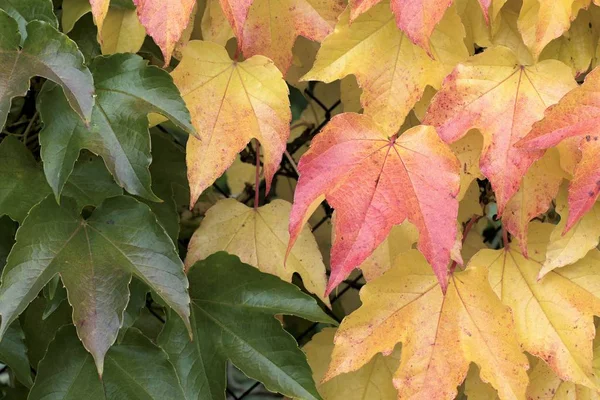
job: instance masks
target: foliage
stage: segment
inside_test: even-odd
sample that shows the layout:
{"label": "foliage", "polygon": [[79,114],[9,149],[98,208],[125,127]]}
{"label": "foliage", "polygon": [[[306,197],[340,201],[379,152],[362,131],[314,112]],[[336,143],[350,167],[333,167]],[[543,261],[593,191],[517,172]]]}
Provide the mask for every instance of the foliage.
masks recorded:
{"label": "foliage", "polygon": [[[595,318],[600,316],[600,33],[600,0],[0,0],[0,399],[142,399],[225,400],[235,370],[260,383],[267,390],[293,399],[600,399],[600,343]],[[351,287],[360,288],[360,302],[341,305],[336,301]]]}

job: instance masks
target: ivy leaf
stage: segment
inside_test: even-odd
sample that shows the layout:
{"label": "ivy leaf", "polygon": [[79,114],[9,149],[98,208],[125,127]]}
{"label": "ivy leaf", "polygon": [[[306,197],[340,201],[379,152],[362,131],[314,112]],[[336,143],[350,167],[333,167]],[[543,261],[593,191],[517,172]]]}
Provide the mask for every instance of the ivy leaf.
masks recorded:
{"label": "ivy leaf", "polygon": [[292,207],[290,203],[277,199],[266,205],[255,210],[233,199],[226,199],[219,202],[209,209],[199,227],[191,238],[185,263],[187,269],[197,262],[219,251],[224,251],[240,257],[241,261],[256,267],[263,272],[275,275],[290,283],[295,272],[299,274],[307,290],[317,295],[325,304],[329,304],[328,298],[324,296],[326,284],[325,266],[317,243],[309,228],[306,225],[300,234],[299,239],[284,264],[289,235],[288,228],[289,215]]}
{"label": "ivy leaf", "polygon": [[396,27],[393,16],[389,9],[389,3],[385,1],[377,5],[351,23],[350,10],[346,10],[341,16],[334,32],[323,41],[314,66],[301,80],[321,80],[328,83],[351,74],[355,75],[362,90],[361,101],[365,113],[373,117],[390,136],[398,131],[409,112],[421,97],[428,85],[439,88],[444,77],[460,62],[464,61],[469,55],[463,42],[464,30],[454,9],[450,10],[447,16],[433,34],[431,51],[435,56],[434,60],[424,51],[406,39],[406,35]]}
{"label": "ivy leaf", "polygon": [[417,250],[411,250],[398,258],[393,268],[380,277],[368,283],[361,291],[362,306],[343,321],[336,335],[332,361],[324,378],[325,382],[343,373],[359,370],[379,353],[390,354],[399,342],[403,344],[400,365],[394,375],[394,384],[398,391],[398,398],[447,399],[455,398],[458,386],[465,379],[471,362],[481,366],[481,378],[490,383],[500,392],[503,399],[523,399],[528,381],[526,373],[528,362],[518,343],[511,314],[508,308],[502,304],[488,283],[487,268],[470,268],[452,275],[447,292],[443,295],[436,278],[423,256]]}
{"label": "ivy leaf", "polygon": [[[199,140],[195,138],[188,140],[186,157],[191,194],[190,205],[194,205],[201,193],[220,177],[233,162],[238,154],[253,137],[261,143],[261,152],[268,192],[274,175],[279,165],[289,136],[291,115],[288,96],[288,88],[281,74],[269,59],[262,56],[256,56],[241,62],[231,60],[225,48],[214,43],[201,41],[191,41],[183,50],[183,57],[180,64],[172,73],[174,80],[191,112],[194,125],[199,133]],[[202,74],[195,73],[202,70]]]}
{"label": "ivy leaf", "polygon": [[597,98],[597,94],[600,90],[600,69],[596,68],[587,75],[584,83],[564,96],[558,104],[547,110],[543,120],[535,124],[528,135],[521,143],[525,149],[546,149],[554,146],[564,140],[571,138],[577,138],[582,157],[575,167],[573,179],[569,187],[569,217],[564,229],[564,233],[572,228],[594,205],[600,193],[600,168],[597,161],[600,153],[600,131],[598,127],[598,122],[600,118],[600,104]]}
{"label": "ivy leaf", "polygon": [[55,275],[59,274],[68,293],[68,299],[73,308],[73,320],[83,344],[93,355],[99,372],[102,373],[105,354],[116,338],[129,297],[129,283],[133,274],[152,289],[189,324],[189,297],[187,293],[187,281],[183,272],[183,266],[170,239],[147,207],[130,197],[121,196],[108,199],[85,220],[80,217],[74,201],[66,197],[62,207],[58,207],[55,200],[49,197],[33,208],[17,233],[17,239],[4,270],[0,290],[0,338],[7,328]]}
{"label": "ivy leaf", "polygon": [[306,221],[317,205],[325,199],[338,212],[334,224],[335,237],[331,253],[331,274],[327,289],[328,294],[369,256],[386,237],[392,228],[407,219],[416,226],[420,233],[418,246],[432,266],[444,291],[448,280],[447,267],[455,241],[459,186],[459,163],[449,147],[441,141],[432,127],[420,126],[408,130],[396,139],[381,133],[377,124],[368,116],[350,113],[344,113],[334,117],[313,140],[309,151],[304,154],[299,163],[300,178],[295,192],[294,203],[290,219],[290,241],[288,252],[292,247]]}
{"label": "ivy leaf", "polygon": [[151,160],[147,113],[161,113],[188,132],[194,132],[187,109],[169,75],[161,69],[147,65],[147,61],[134,54],[118,54],[111,56],[94,58],[90,66],[95,79],[97,97],[90,125],[86,126],[70,111],[58,87],[45,88],[41,97],[40,112],[45,125],[40,134],[41,151],[46,177],[57,199],[59,199],[65,183],[69,176],[81,149],[85,148],[102,157],[119,185],[129,192],[154,201],[160,201],[151,190],[151,178],[148,170]]}
{"label": "ivy leaf", "polygon": [[151,400],[180,400],[184,397],[175,372],[165,353],[135,328],[128,331],[122,342],[110,349],[106,357],[106,370],[101,381],[95,370],[93,360],[80,344],[72,326],[65,326],[56,335],[39,367],[37,377],[28,399],[33,400],[56,400],[85,398],[91,400],[144,399]]}
{"label": "ivy leaf", "polygon": [[22,45],[27,36],[27,24],[35,20],[45,22],[58,29],[58,22],[53,10],[53,4],[51,0],[22,0],[16,1],[12,0],[0,0],[0,8],[17,21],[21,38],[21,45]]}
{"label": "ivy leaf", "polygon": [[[33,21],[26,25],[27,37],[22,45],[17,22],[4,11],[0,10],[0,72],[0,79],[3,83],[3,90],[0,94],[0,127],[4,126],[10,108],[11,100],[15,97],[24,95],[28,92],[30,77],[41,76],[61,85],[69,104],[82,119],[89,123],[94,102],[93,94],[94,90],[92,77],[88,68],[84,66],[84,60],[75,43],[65,35],[59,32],[50,24],[38,21]],[[48,52],[48,48],[54,49]]]}
{"label": "ivy leaf", "polygon": [[233,30],[234,35],[238,38],[239,44],[243,39],[243,29],[248,15],[249,9],[254,0],[219,0],[221,8],[224,14]]}
{"label": "ivy leaf", "polygon": [[20,325],[19,321],[14,321],[9,327],[0,345],[0,362],[9,366],[16,377],[23,385],[30,387],[33,383],[31,376],[31,371],[27,354],[27,348],[24,341],[25,337]]}
{"label": "ivy leaf", "polygon": [[237,257],[219,252],[192,266],[189,273],[194,341],[191,342],[180,319],[169,318],[159,338],[160,345],[165,349],[179,376],[187,399],[225,399],[225,371],[227,358],[248,376],[264,383],[267,389],[281,393],[289,397],[308,399],[319,399],[306,359],[291,335],[284,330],[274,314],[294,315],[314,321],[329,323],[336,323],[325,315],[313,298],[300,292],[298,288],[271,275],[262,273],[255,268],[241,262]]}
{"label": "ivy leaf", "polygon": [[448,143],[455,142],[464,136],[470,129],[478,128],[484,136],[484,145],[480,163],[481,172],[490,180],[495,193],[498,206],[498,216],[501,216],[508,201],[517,191],[525,173],[532,163],[543,155],[541,151],[527,151],[514,145],[527,134],[534,122],[542,118],[544,110],[549,106],[558,102],[563,95],[576,86],[569,67],[556,60],[546,60],[531,66],[521,66],[512,51],[504,47],[495,47],[473,57],[463,64],[459,64],[445,80],[441,90],[435,95],[422,123],[435,126],[441,138]]}
{"label": "ivy leaf", "polygon": [[155,42],[160,48],[164,58],[164,65],[167,66],[170,62],[173,51],[176,45],[187,26],[190,20],[190,16],[196,2],[195,0],[171,0],[167,1],[159,0],[133,0],[136,6],[139,19],[149,35],[153,38]]}

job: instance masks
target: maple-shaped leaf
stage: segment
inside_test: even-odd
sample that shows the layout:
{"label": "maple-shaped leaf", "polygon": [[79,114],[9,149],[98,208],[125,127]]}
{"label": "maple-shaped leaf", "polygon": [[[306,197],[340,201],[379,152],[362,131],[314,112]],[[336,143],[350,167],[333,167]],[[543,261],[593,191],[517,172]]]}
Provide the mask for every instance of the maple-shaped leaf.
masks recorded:
{"label": "maple-shaped leaf", "polygon": [[190,16],[196,2],[195,0],[132,0],[137,7],[137,11],[140,21],[145,28],[147,32],[154,40],[161,50],[164,58],[164,65],[167,66],[170,62],[174,48],[187,26],[190,20]]}
{"label": "maple-shaped leaf", "polygon": [[53,2],[50,0],[21,0],[17,1],[11,0],[0,0],[0,8],[17,21],[20,35],[23,43],[27,36],[27,24],[32,21],[36,20],[45,22],[51,25],[55,28],[58,28],[58,22],[53,9]]}
{"label": "maple-shaped leaf", "polygon": [[390,136],[398,131],[409,112],[420,98],[428,85],[439,88],[443,79],[457,63],[464,61],[469,55],[462,40],[464,32],[456,13],[452,8],[437,30],[433,32],[431,52],[436,56],[434,60],[423,50],[406,39],[406,35],[396,27],[387,1],[377,5],[351,23],[349,9],[342,14],[334,32],[323,41],[314,66],[302,79],[329,82],[354,74],[362,90],[361,103],[365,113],[373,117]]}
{"label": "maple-shaped leaf", "polygon": [[94,358],[99,372],[103,370],[104,356],[115,340],[123,319],[123,313],[129,298],[129,283],[133,274],[156,292],[165,303],[171,307],[189,324],[189,297],[187,293],[188,284],[183,271],[183,266],[169,237],[148,208],[131,197],[120,196],[108,199],[85,220],[81,217],[74,201],[69,198],[63,199],[63,205],[59,207],[53,198],[48,197],[31,210],[19,230],[16,241],[3,272],[0,290],[0,338],[9,326],[55,275],[59,274],[68,294],[69,303],[73,306],[73,322],[84,345]]}
{"label": "maple-shaped leaf", "polygon": [[160,200],[152,192],[150,175],[148,170],[151,160],[147,113],[161,113],[187,132],[194,132],[189,113],[169,73],[150,65],[139,56],[131,54],[118,54],[111,56],[95,58],[90,66],[94,76],[96,88],[96,103],[89,126],[84,125],[69,108],[59,88],[46,87],[41,95],[40,112],[45,125],[40,134],[41,151],[46,177],[58,200],[81,149],[85,148],[101,156],[118,183],[129,192],[154,201]]}
{"label": "maple-shaped leaf", "polygon": [[495,193],[498,206],[498,215],[501,216],[508,201],[517,191],[524,176],[531,164],[543,154],[541,151],[532,151],[515,147],[516,143],[528,133],[534,123],[542,118],[547,107],[558,102],[561,97],[576,85],[570,70],[565,64],[555,60],[546,60],[531,66],[521,66],[512,51],[504,47],[495,47],[475,56],[463,64],[459,64],[445,80],[441,90],[434,97],[423,123],[435,126],[441,138],[449,143],[459,140],[472,128],[478,128],[484,136],[484,144],[480,164],[481,171],[490,181]]}
{"label": "maple-shaped leaf", "polygon": [[[92,75],[85,65],[83,56],[79,51],[75,43],[47,22],[33,21],[26,25],[27,37],[22,46],[17,22],[4,11],[0,9],[0,79],[3,87],[0,93],[0,127],[4,126],[10,109],[11,101],[14,97],[25,95],[29,88],[30,77],[41,76],[55,82],[61,86],[68,100],[68,103],[82,119],[89,121],[94,103],[93,95],[94,91]],[[52,51],[47,50],[52,47]]]}
{"label": "maple-shaped leaf", "polygon": [[441,141],[432,127],[418,126],[391,138],[381,132],[377,124],[369,116],[344,112],[334,117],[314,139],[308,152],[304,154],[299,163],[300,178],[294,196],[294,204],[290,218],[290,237],[289,252],[310,215],[325,198],[336,211],[335,238],[331,252],[331,274],[327,289],[328,294],[369,256],[386,237],[392,228],[407,219],[416,226],[420,233],[418,247],[430,262],[444,290],[448,281],[447,266],[456,235],[456,219],[458,210],[459,164],[449,147]]}
{"label": "maple-shaped leaf", "polygon": [[600,130],[598,126],[600,119],[600,102],[597,95],[600,91],[600,69],[596,68],[588,74],[583,84],[565,95],[558,104],[546,111],[544,119],[535,124],[525,139],[520,143],[524,149],[544,149],[552,147],[565,139],[574,138],[580,139],[579,146],[581,153],[581,158],[574,171],[574,175],[569,187],[569,215],[565,228],[565,232],[572,228],[583,215],[593,207],[600,192],[600,167],[597,161],[600,154]]}
{"label": "maple-shaped leaf", "polygon": [[553,199],[556,197],[565,174],[560,167],[559,156],[557,151],[549,151],[542,158],[534,162],[523,178],[522,182],[518,191],[507,203],[502,221],[504,226],[509,232],[515,236],[520,244],[522,253],[527,256],[527,229],[531,220],[537,216],[547,211]]}
{"label": "maple-shaped leaf", "polygon": [[538,280],[550,234],[554,226],[549,224],[532,223],[529,228],[528,249],[529,258],[525,258],[512,242],[510,248],[496,250],[482,250],[470,260],[469,266],[488,268],[491,286],[504,304],[511,308],[515,323],[515,331],[524,350],[544,360],[561,379],[570,381],[592,388],[596,387],[592,373],[592,343],[595,333],[593,315],[600,313],[600,300],[597,288],[600,265],[597,258],[584,259],[572,266],[548,273],[542,280]]}
{"label": "maple-shaped leaf", "polygon": [[[395,16],[395,21],[397,25],[408,37],[411,41],[430,53],[431,52],[430,39],[434,30],[446,13],[448,8],[453,4],[453,0],[389,0],[388,9],[390,6]],[[383,0],[349,0],[350,16],[350,22],[354,21],[362,14],[368,11]],[[479,12],[483,12],[484,18],[488,20],[488,9],[492,0],[478,0],[481,8]]]}
{"label": "maple-shaped leaf", "polygon": [[298,273],[308,291],[316,294],[325,304],[329,304],[328,298],[324,296],[326,284],[325,266],[317,243],[308,226],[303,229],[296,244],[284,264],[287,245],[289,241],[288,224],[292,204],[282,200],[276,200],[255,210],[233,199],[226,199],[219,202],[208,210],[200,226],[196,231],[189,242],[185,264],[188,269],[195,263],[219,251],[224,251],[237,256],[245,263],[256,267],[263,272],[279,276],[282,280],[290,282],[294,273]]}
{"label": "maple-shaped leaf", "polygon": [[322,397],[327,400],[358,400],[371,399],[376,400],[395,399],[397,394],[392,382],[393,373],[398,368],[401,352],[399,346],[389,355],[378,354],[368,363],[357,371],[335,377],[326,382],[322,381],[331,360],[331,354],[334,348],[334,336],[336,332],[336,328],[326,328],[314,336],[303,348],[307,356],[308,362],[313,372],[313,378],[317,384],[317,388]]}
{"label": "maple-shaped leaf", "polygon": [[288,96],[288,88],[281,74],[272,61],[262,56],[256,56],[241,62],[231,60],[225,48],[214,43],[199,41],[191,41],[183,50],[183,57],[178,67],[173,71],[172,76],[184,99],[192,115],[192,120],[200,139],[190,138],[187,143],[187,163],[191,194],[190,205],[194,205],[201,193],[226,171],[238,154],[253,137],[261,143],[261,152],[268,192],[273,177],[280,163],[289,136],[291,115]]}
{"label": "maple-shaped leaf", "polygon": [[264,383],[267,389],[281,393],[289,397],[311,400],[319,399],[306,359],[292,336],[283,329],[280,321],[273,314],[293,315],[313,321],[335,323],[318,306],[313,298],[303,293],[294,285],[284,282],[272,275],[263,273],[251,266],[243,263],[236,257],[223,252],[219,252],[193,265],[189,271],[190,295],[192,299],[191,316],[194,341],[190,340],[183,324],[178,318],[169,318],[158,340],[174,365],[187,399],[225,399],[226,373],[227,359],[248,376]]}
{"label": "maple-shaped leaf", "polygon": [[320,42],[332,31],[338,16],[344,9],[346,3],[342,0],[280,0],[276,1],[266,0],[253,0],[248,12],[241,39],[241,47],[245,56],[263,55],[271,59],[284,75],[292,63],[292,49],[296,38],[300,35],[314,41]]}
{"label": "maple-shaped leaf", "polygon": [[326,381],[341,374],[357,370],[379,353],[390,354],[398,343],[402,343],[401,362],[394,376],[394,384],[398,391],[398,399],[455,399],[458,385],[464,380],[471,361],[480,366],[482,378],[493,385],[500,392],[503,399],[524,398],[527,382],[527,359],[518,344],[510,311],[499,300],[488,283],[487,268],[468,268],[451,276],[447,292],[443,295],[436,278],[423,256],[417,250],[411,250],[398,258],[394,267],[379,278],[369,283],[360,291],[362,306],[343,321],[336,335],[331,364],[325,377]]}
{"label": "maple-shaped leaf", "polygon": [[243,38],[243,31],[250,7],[255,0],[218,0],[223,13],[229,22],[234,34],[237,38],[240,45]]}
{"label": "maple-shaped leaf", "polygon": [[95,370],[93,360],[81,345],[72,326],[68,325],[61,328],[49,345],[44,359],[40,362],[35,381],[28,399],[35,400],[51,400],[74,399],[101,400],[136,399],[153,400],[180,400],[185,398],[174,369],[165,353],[137,329],[128,330],[121,342],[109,350],[106,357],[106,371],[100,380]]}
{"label": "maple-shaped leaf", "polygon": [[580,219],[568,232],[564,233],[564,229],[567,223],[569,214],[567,202],[567,194],[563,187],[556,199],[556,205],[555,210],[561,217],[559,224],[555,226],[551,233],[549,242],[546,251],[546,257],[539,275],[540,278],[552,270],[572,264],[585,257],[592,249],[596,248],[600,240],[600,203],[595,203],[591,210]]}

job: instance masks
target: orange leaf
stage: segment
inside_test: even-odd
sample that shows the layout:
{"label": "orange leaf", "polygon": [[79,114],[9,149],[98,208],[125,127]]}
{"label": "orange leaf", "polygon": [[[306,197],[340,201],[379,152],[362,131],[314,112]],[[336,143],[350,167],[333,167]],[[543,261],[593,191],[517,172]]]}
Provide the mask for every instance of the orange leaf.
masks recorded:
{"label": "orange leaf", "polygon": [[165,66],[169,64],[174,48],[188,24],[196,0],[133,0],[137,8],[138,15],[141,23],[145,27],[148,34],[153,38],[155,42],[160,48],[163,54],[165,62]]}
{"label": "orange leaf", "polygon": [[250,7],[254,0],[219,0],[223,12],[230,24],[236,37],[240,43],[243,36],[243,28],[247,18]]}
{"label": "orange leaf", "polygon": [[432,127],[418,126],[410,129],[399,137],[388,138],[370,117],[352,113],[336,115],[313,141],[309,150],[301,159],[299,164],[300,178],[295,192],[294,205],[290,218],[290,249],[298,236],[305,222],[322,200],[326,199],[336,211],[336,218],[334,222],[335,238],[331,254],[331,274],[327,289],[328,293],[344,279],[370,255],[387,236],[393,226],[401,223],[407,219],[415,225],[420,233],[418,247],[432,265],[444,291],[448,282],[447,266],[456,235],[456,221],[458,210],[457,196],[460,182],[458,161],[448,146],[441,142]]}
{"label": "orange leaf", "polygon": [[104,21],[107,15],[110,3],[110,0],[90,0],[91,9],[94,21],[97,26],[98,30],[98,35],[101,41],[101,34]]}
{"label": "orange leaf", "polygon": [[568,199],[570,210],[565,232],[572,228],[577,222],[595,203],[600,193],[600,166],[598,162],[600,155],[600,100],[598,96],[600,92],[600,69],[596,68],[588,74],[583,84],[569,93],[556,105],[548,109],[543,120],[535,124],[530,132],[522,142],[523,147],[527,149],[545,149],[555,146],[562,141],[569,138],[580,138],[581,160],[575,167],[573,180],[570,185]]}
{"label": "orange leaf", "polygon": [[513,52],[506,47],[495,47],[475,56],[463,64],[459,64],[446,79],[441,89],[433,99],[423,122],[436,127],[441,138],[448,143],[457,141],[473,128],[479,129],[484,136],[484,144],[480,163],[481,171],[491,182],[495,192],[500,217],[509,199],[517,192],[525,173],[533,162],[542,155],[543,151],[532,151],[516,147],[515,144],[527,134],[534,122],[542,118],[545,108],[557,102],[566,93],[576,85],[569,67],[556,60],[546,60],[531,66],[521,66]]}

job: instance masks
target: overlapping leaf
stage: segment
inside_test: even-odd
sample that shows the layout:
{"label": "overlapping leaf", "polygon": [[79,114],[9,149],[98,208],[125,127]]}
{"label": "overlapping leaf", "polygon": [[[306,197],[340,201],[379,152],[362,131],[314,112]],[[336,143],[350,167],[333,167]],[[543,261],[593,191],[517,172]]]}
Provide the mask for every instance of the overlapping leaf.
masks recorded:
{"label": "overlapping leaf", "polygon": [[489,284],[485,268],[468,268],[464,271],[453,274],[447,292],[443,295],[436,278],[423,256],[414,249],[398,258],[395,266],[381,277],[369,283],[361,291],[362,306],[343,321],[336,335],[331,365],[324,380],[332,379],[340,374],[358,370],[379,353],[389,354],[399,342],[403,344],[400,364],[394,375],[394,384],[398,391],[398,399],[453,399],[456,395],[457,387],[466,376],[470,362],[474,362],[481,367],[481,377],[499,390],[502,399],[524,398],[527,382],[527,360],[518,344],[511,315],[508,309],[500,303]]}
{"label": "overlapping leaf", "polygon": [[527,149],[543,149],[553,147],[563,140],[574,137],[580,139],[579,148],[581,152],[581,159],[575,168],[573,179],[569,187],[569,215],[565,228],[565,232],[572,228],[582,216],[592,208],[600,192],[600,168],[597,161],[600,154],[600,132],[598,126],[600,115],[600,104],[596,95],[600,89],[600,69],[596,68],[588,74],[584,84],[565,95],[558,104],[547,111],[543,120],[534,125],[531,131],[522,142],[522,146]]}
{"label": "overlapping leaf", "polygon": [[41,151],[46,177],[58,200],[81,149],[85,148],[101,156],[118,183],[129,192],[154,201],[159,200],[152,191],[150,175],[148,169],[151,161],[147,114],[152,113],[163,114],[179,126],[189,132],[194,132],[188,111],[170,76],[158,68],[149,66],[141,57],[130,54],[118,54],[113,56],[96,58],[90,66],[95,78],[97,97],[90,124],[85,126],[69,108],[59,88],[47,87],[41,97],[40,111],[45,126],[40,135]]}
{"label": "overlapping leaf", "polygon": [[[69,104],[75,111],[79,117],[89,122],[94,102],[93,94],[94,90],[92,76],[88,68],[84,66],[84,60],[76,45],[65,35],[59,32],[50,24],[35,20],[26,25],[27,35],[21,48],[21,36],[17,22],[4,11],[0,9],[0,126],[3,127],[10,109],[11,101],[14,97],[26,95],[31,77],[36,76],[41,76],[55,82],[61,86],[65,94]],[[46,51],[50,47],[54,51]]]}
{"label": "overlapping leaf", "polygon": [[19,321],[14,321],[8,328],[4,338],[0,344],[0,362],[8,366],[22,384],[29,387],[33,384],[29,362],[27,355],[27,348],[24,339],[24,335]]}
{"label": "overlapping leaf", "polygon": [[468,55],[467,50],[462,40],[464,33],[456,13],[452,8],[433,34],[431,50],[436,59],[431,58],[426,52],[407,40],[406,35],[396,27],[387,1],[376,6],[350,24],[350,10],[346,10],[341,16],[335,31],[324,40],[312,69],[302,79],[330,82],[354,73],[362,90],[361,101],[365,113],[373,117],[376,122],[382,126],[384,132],[393,135],[398,131],[408,113],[421,97],[427,85],[439,87],[443,79],[457,63],[464,61]]}
{"label": "overlapping leaf", "polygon": [[544,153],[515,147],[515,144],[527,134],[534,122],[542,118],[544,110],[549,106],[558,102],[561,97],[576,85],[569,68],[557,60],[546,60],[532,66],[520,66],[516,57],[509,49],[502,47],[495,47],[473,57],[463,64],[458,65],[444,82],[442,89],[435,96],[423,122],[436,127],[441,138],[448,143],[455,142],[466,134],[469,129],[478,128],[484,136],[484,145],[480,165],[482,173],[491,181],[498,205],[498,215],[501,216],[508,201],[517,192],[527,168]]}
{"label": "overlapping leaf", "polygon": [[87,219],[82,219],[73,200],[65,198],[60,208],[54,199],[49,197],[33,208],[19,230],[16,243],[12,250],[3,273],[0,291],[0,337],[4,335],[8,327],[56,274],[59,274],[67,290],[69,302],[73,307],[73,321],[86,348],[92,353],[99,371],[103,370],[104,356],[115,340],[129,296],[129,283],[133,274],[147,284],[189,324],[189,299],[183,266],[175,250],[173,243],[147,207],[130,197],[121,196],[108,199]]}
{"label": "overlapping leaf", "polygon": [[53,4],[51,0],[21,0],[17,1],[11,0],[0,0],[0,8],[17,21],[22,42],[27,38],[27,24],[30,22],[35,20],[45,22],[51,25],[55,28],[58,28],[58,22],[53,10]]}
{"label": "overlapping leaf", "polygon": [[290,131],[289,123],[291,119],[287,87],[281,74],[269,59],[261,56],[256,56],[241,62],[231,60],[224,47],[210,42],[192,41],[183,50],[183,57],[179,65],[172,74],[175,82],[191,112],[193,123],[199,133],[199,139],[189,138],[187,145],[187,163],[191,194],[190,204],[194,205],[201,193],[223,174],[233,162],[238,154],[253,137],[261,143],[261,152],[268,192],[273,177],[281,160]]}
{"label": "overlapping leaf", "polygon": [[243,31],[250,7],[255,0],[219,0],[220,6],[232,29],[234,34],[238,39],[239,44],[243,39]]}
{"label": "overlapping leaf", "polygon": [[402,223],[406,218],[419,229],[419,248],[431,263],[444,291],[448,280],[447,266],[456,235],[457,197],[459,189],[459,165],[456,158],[431,127],[419,126],[391,139],[380,131],[378,125],[368,116],[350,113],[335,116],[331,121],[312,142],[310,150],[304,154],[299,163],[300,179],[295,192],[294,203],[290,219],[290,243],[287,251],[293,246],[309,216],[324,198],[336,210],[335,237],[331,253],[332,270],[327,289],[327,294],[366,259],[386,237],[393,226]]}
{"label": "overlapping leaf", "polygon": [[314,299],[300,292],[298,288],[271,275],[262,273],[255,268],[243,263],[236,257],[220,252],[192,266],[189,272],[194,342],[190,340],[181,321],[176,318],[169,318],[159,339],[161,345],[169,355],[188,399],[225,399],[225,370],[228,359],[245,374],[264,383],[267,388],[293,398],[319,399],[306,359],[291,335],[284,331],[274,314],[294,315],[311,320],[329,323],[334,322],[323,313]]}

